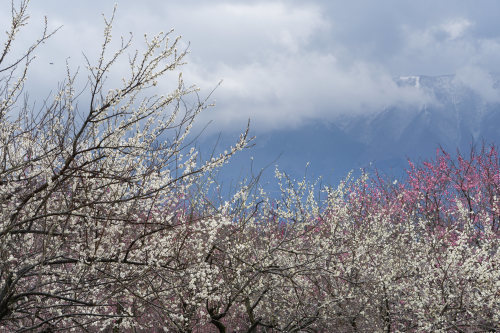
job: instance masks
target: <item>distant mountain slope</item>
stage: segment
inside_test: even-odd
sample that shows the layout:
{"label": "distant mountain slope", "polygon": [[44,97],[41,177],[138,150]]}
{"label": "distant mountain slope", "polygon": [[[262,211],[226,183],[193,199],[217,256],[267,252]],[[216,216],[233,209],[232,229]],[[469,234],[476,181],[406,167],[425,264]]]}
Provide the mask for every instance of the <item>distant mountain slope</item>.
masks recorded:
{"label": "distant mountain slope", "polygon": [[[432,157],[437,147],[441,146],[453,153],[456,148],[466,152],[473,143],[487,142],[500,143],[500,102],[485,98],[480,91],[475,90],[451,74],[437,77],[417,76],[395,78],[397,85],[410,85],[422,90],[431,97],[432,102],[416,107],[391,106],[381,110],[361,115],[352,115],[344,114],[328,121],[308,123],[298,129],[277,131],[259,135],[255,141],[255,147],[240,154],[225,169],[222,176],[224,180],[237,178],[248,173],[249,169],[250,156],[253,156],[254,169],[260,169],[271,162],[272,166],[264,179],[269,180],[272,176],[275,164],[295,178],[304,176],[306,163],[310,162],[308,174],[312,177],[323,176],[327,183],[335,183],[346,175],[349,170],[367,166],[373,162],[375,167],[394,175],[400,175],[403,168],[407,166],[407,158],[417,159]],[[230,143],[232,139],[223,137],[221,147]],[[499,76],[491,76],[495,83],[495,89],[498,89]]]}

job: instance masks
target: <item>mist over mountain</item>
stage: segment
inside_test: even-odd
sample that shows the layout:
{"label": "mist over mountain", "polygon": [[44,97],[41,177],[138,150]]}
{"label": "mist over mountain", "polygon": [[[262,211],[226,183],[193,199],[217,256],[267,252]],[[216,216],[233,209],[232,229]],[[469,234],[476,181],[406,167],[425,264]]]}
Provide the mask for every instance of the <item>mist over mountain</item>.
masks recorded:
{"label": "mist over mountain", "polygon": [[[308,161],[307,176],[314,178],[322,176],[324,182],[333,185],[346,176],[349,170],[374,167],[383,172],[396,177],[402,176],[408,158],[415,160],[434,157],[437,148],[442,147],[453,154],[458,149],[466,153],[472,144],[480,145],[483,140],[487,143],[500,143],[500,106],[499,75],[489,75],[490,85],[495,90],[489,92],[481,89],[480,82],[471,82],[457,75],[445,75],[441,76],[411,76],[394,78],[395,82],[401,86],[411,86],[424,91],[430,98],[430,102],[417,106],[390,106],[375,112],[351,115],[345,112],[327,121],[313,121],[294,129],[281,130],[260,134],[254,139],[255,146],[239,154],[224,169],[222,180],[239,179],[250,174],[250,164],[254,173],[267,166],[263,179],[266,183],[272,179],[276,164],[293,178],[300,178],[304,176]],[[235,138],[222,134],[221,147],[232,142]],[[213,138],[207,138],[206,142],[214,142]]]}

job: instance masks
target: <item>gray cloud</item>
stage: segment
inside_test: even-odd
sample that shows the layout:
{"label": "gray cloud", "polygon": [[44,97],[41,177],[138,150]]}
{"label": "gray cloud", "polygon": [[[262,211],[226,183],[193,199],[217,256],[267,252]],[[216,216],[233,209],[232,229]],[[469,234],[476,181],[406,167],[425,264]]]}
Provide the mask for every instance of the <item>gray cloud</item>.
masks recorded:
{"label": "gray cloud", "polygon": [[[222,78],[224,82],[214,95],[218,101],[216,108],[205,114],[205,119],[214,119],[219,129],[243,126],[249,116],[257,128],[263,130],[289,126],[299,126],[302,122],[313,119],[330,119],[340,113],[373,112],[394,104],[418,104],[428,102],[430,98],[416,88],[395,86],[392,77],[402,75],[433,75],[457,73],[457,79],[465,82],[491,100],[497,100],[497,91],[485,77],[500,66],[500,30],[495,13],[500,12],[500,4],[496,1],[395,1],[271,1],[153,1],[142,2],[119,0],[114,36],[127,35],[130,30],[136,35],[136,42],[140,42],[142,34],[176,29],[175,33],[182,34],[184,43],[191,42],[189,64],[183,69],[187,82],[199,84],[205,94]],[[42,15],[48,15],[51,26],[64,26],[39,55],[41,63],[55,62],[56,66],[38,66],[32,76],[35,82],[54,83],[64,75],[64,66],[57,66],[70,56],[72,65],[82,64],[81,49],[94,58],[102,39],[102,21],[99,13],[111,14],[113,3],[100,1],[70,2],[47,0],[32,3],[33,22],[28,33],[33,35]],[[167,89],[168,83],[164,82],[162,87]],[[5,12],[0,17],[4,23]]]}

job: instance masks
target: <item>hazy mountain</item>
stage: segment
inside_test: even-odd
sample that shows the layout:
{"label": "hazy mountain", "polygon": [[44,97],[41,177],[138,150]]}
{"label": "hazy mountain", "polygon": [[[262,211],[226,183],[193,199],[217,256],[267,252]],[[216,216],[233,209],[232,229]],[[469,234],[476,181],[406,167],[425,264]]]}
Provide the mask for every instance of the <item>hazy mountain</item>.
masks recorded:
{"label": "hazy mountain", "polygon": [[[295,178],[303,176],[306,169],[306,163],[310,162],[307,174],[312,177],[323,176],[325,182],[334,184],[351,170],[369,166],[371,163],[380,170],[398,176],[407,165],[407,158],[418,159],[433,157],[437,148],[441,146],[451,152],[456,150],[467,151],[473,143],[480,144],[483,139],[488,143],[500,143],[500,100],[487,96],[467,83],[453,75],[436,77],[418,76],[394,78],[397,84],[411,86],[423,90],[430,98],[431,102],[417,106],[409,107],[393,106],[363,115],[347,115],[339,116],[327,122],[313,122],[293,130],[283,130],[260,135],[255,139],[255,147],[237,156],[224,170],[222,179],[227,183],[229,179],[241,178],[249,173],[250,157],[253,155],[254,171],[270,164],[265,180],[272,178],[275,164]],[[235,139],[224,135],[221,142],[222,147]],[[498,89],[499,76],[492,76],[494,89]]]}
{"label": "hazy mountain", "polygon": [[449,149],[469,147],[472,142],[476,142],[482,138],[492,142],[500,137],[498,127],[500,103],[486,100],[482,95],[454,77],[449,76],[429,77],[424,76],[399,78],[395,81],[401,85],[413,85],[423,90],[429,95],[433,97],[433,101],[416,108],[406,108],[390,107],[370,117],[356,117],[350,119],[342,129],[348,136],[355,136],[357,132],[360,140],[370,146],[371,158],[377,158],[381,159],[388,155],[399,156],[403,154],[417,155],[428,154],[429,146],[441,145]]}

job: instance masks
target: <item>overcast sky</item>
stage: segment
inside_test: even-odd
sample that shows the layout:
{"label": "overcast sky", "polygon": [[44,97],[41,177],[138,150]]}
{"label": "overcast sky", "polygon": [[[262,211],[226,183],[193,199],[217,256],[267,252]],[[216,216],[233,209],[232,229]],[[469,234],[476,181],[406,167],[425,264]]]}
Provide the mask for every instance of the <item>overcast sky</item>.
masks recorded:
{"label": "overcast sky", "polygon": [[[256,131],[297,126],[307,120],[330,119],[340,113],[373,112],[393,104],[417,104],[426,101],[427,96],[417,89],[396,87],[392,77],[412,75],[437,75],[457,73],[461,79],[479,89],[491,89],[488,72],[497,72],[500,64],[500,1],[432,0],[406,1],[401,0],[359,1],[312,0],[308,1],[255,1],[233,0],[143,1],[119,0],[114,33],[116,37],[133,32],[139,46],[143,34],[175,29],[175,35],[181,35],[185,43],[190,42],[188,64],[182,69],[187,82],[199,85],[206,94],[223,78],[224,82],[214,95],[218,105],[205,115],[203,119],[214,119],[219,128],[242,128],[250,116]],[[102,42],[102,13],[112,13],[114,1],[93,0],[79,1],[44,0],[32,1],[30,30],[23,38],[35,33],[46,14],[50,27],[63,26],[57,34],[39,53],[37,69],[32,72],[35,82],[47,82],[63,73],[65,59],[71,55],[70,63],[75,67],[82,64],[81,51],[92,55]],[[1,11],[0,22],[6,22],[9,12]]]}

